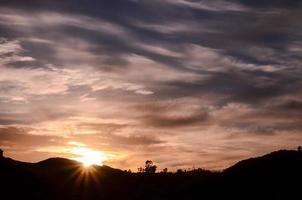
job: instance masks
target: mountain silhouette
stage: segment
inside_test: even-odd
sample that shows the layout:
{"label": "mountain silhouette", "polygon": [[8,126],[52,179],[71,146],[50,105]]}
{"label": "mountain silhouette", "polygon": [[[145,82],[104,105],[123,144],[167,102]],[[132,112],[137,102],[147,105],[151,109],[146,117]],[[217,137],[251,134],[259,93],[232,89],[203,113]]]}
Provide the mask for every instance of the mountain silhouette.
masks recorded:
{"label": "mountain silhouette", "polygon": [[228,185],[228,187],[232,192],[231,188],[235,188],[241,192],[236,194],[248,196],[244,199],[302,199],[302,196],[300,183],[302,179],[302,152],[298,151],[280,150],[260,157],[244,160],[224,170],[222,173],[224,180]]}
{"label": "mountain silhouette", "polygon": [[302,152],[298,151],[280,150],[260,157],[244,160],[220,172],[213,172],[205,170],[196,170],[174,173],[157,173],[153,174],[143,173],[132,173],[112,168],[108,166],[93,166],[84,168],[80,162],[62,158],[52,158],[36,163],[29,163],[17,161],[9,158],[0,158],[0,199],[11,199],[66,200],[103,199],[107,200],[116,199],[146,199],[148,200],[175,199],[263,199],[267,200],[274,199],[302,199],[300,182],[302,177]]}
{"label": "mountain silhouette", "polygon": [[238,176],[252,176],[256,175],[267,176],[284,175],[283,174],[287,176],[300,170],[302,170],[302,152],[300,151],[280,150],[260,157],[247,159],[248,160],[243,160],[232,166],[224,170],[224,173],[229,174],[235,174]]}

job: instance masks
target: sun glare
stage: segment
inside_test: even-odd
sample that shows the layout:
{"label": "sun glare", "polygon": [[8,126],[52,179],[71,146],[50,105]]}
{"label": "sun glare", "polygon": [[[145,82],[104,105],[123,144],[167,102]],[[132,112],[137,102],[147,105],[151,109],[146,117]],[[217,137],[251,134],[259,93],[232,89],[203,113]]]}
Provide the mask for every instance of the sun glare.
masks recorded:
{"label": "sun glare", "polygon": [[84,167],[88,167],[92,165],[102,165],[104,160],[106,159],[106,157],[103,153],[99,151],[95,151],[87,148],[77,148],[73,150],[72,149],[72,153],[78,156],[78,157],[73,158],[73,159],[78,161],[82,163]]}

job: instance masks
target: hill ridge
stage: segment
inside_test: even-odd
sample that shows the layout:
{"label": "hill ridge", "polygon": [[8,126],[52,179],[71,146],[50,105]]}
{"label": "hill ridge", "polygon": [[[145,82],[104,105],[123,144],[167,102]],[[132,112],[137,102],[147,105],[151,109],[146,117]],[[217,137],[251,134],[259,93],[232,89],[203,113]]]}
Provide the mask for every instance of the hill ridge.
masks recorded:
{"label": "hill ridge", "polygon": [[300,184],[294,184],[302,179],[302,152],[290,150],[278,150],[265,155],[248,159],[242,160],[220,172],[211,172],[206,170],[202,170],[192,173],[188,172],[174,173],[158,173],[154,174],[142,173],[131,173],[105,166],[93,166],[88,168],[84,168],[81,163],[73,160],[57,157],[51,158],[35,163],[30,163],[26,164],[9,158],[0,159],[0,189],[1,187],[0,199],[8,199],[79,200],[99,200],[103,199],[110,200],[120,199],[131,200],[136,200],[140,199],[149,200],[167,200],[171,199],[175,200],[206,199],[238,199],[252,200],[256,199],[275,200],[301,199]]}

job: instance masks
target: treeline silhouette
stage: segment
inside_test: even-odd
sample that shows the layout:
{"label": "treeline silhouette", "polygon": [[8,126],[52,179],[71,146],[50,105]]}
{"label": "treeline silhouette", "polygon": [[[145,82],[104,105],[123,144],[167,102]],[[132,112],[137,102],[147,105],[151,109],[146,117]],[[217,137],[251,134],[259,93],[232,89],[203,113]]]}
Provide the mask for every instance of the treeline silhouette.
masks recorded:
{"label": "treeline silhouette", "polygon": [[[145,162],[145,166],[143,167],[139,167],[138,169],[138,173],[144,173],[151,174],[156,173],[157,167],[151,160],[146,160]],[[208,173],[211,174],[215,172],[201,168],[198,168],[192,167],[194,168],[182,169],[177,169],[176,173],[180,173],[195,174],[204,174]],[[163,170],[158,173],[170,173],[172,174],[174,172],[169,172],[168,168],[164,168]],[[131,173],[131,170],[125,170],[125,172],[127,172]]]}
{"label": "treeline silhouette", "polygon": [[109,200],[113,199],[119,200],[123,199],[130,200],[151,200],[206,199],[233,199],[248,200],[263,199],[267,200],[274,199],[279,200],[302,199],[302,189],[300,184],[302,176],[302,147],[296,151],[290,150],[282,150],[270,153],[261,157],[244,160],[220,172],[214,172],[200,168],[188,170],[179,170],[176,172],[169,172],[167,168],[155,174],[157,167],[151,160],[147,160],[144,167],[137,173],[116,169],[106,166],[92,166],[87,168],[83,168],[82,164],[71,160],[60,158],[52,158],[36,163],[28,163],[16,161],[9,158],[0,157],[0,199],[15,199],[60,200],[81,200],[100,199]]}

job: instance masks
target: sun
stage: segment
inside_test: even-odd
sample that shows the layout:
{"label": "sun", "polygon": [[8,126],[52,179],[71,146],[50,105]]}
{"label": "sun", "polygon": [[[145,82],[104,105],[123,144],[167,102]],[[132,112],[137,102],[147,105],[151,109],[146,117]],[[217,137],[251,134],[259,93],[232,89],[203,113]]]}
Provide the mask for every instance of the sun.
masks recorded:
{"label": "sun", "polygon": [[72,150],[72,153],[78,156],[78,157],[73,158],[73,159],[82,163],[84,167],[88,167],[92,165],[103,165],[103,161],[106,160],[106,157],[102,152],[93,150],[86,148],[76,148]]}

